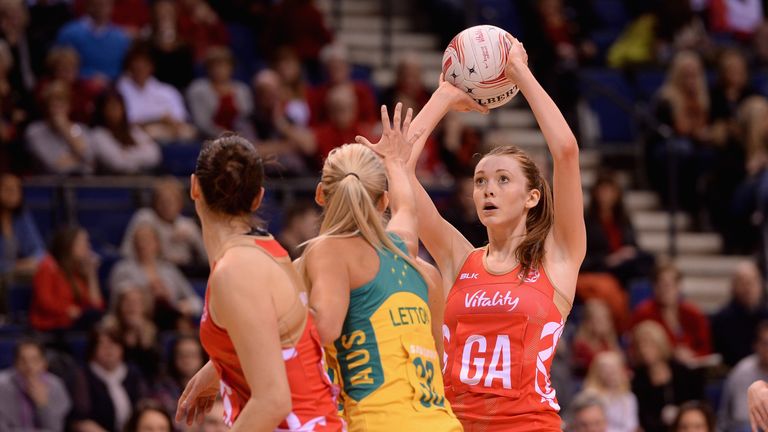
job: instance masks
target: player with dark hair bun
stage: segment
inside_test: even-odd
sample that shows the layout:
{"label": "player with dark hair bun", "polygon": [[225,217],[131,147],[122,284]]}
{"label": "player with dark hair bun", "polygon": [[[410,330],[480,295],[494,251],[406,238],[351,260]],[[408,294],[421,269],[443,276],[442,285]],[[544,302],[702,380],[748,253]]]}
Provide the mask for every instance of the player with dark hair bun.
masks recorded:
{"label": "player with dark hair bun", "polygon": [[213,405],[218,391],[223,399],[225,421],[234,431],[271,430],[341,431],[345,427],[337,414],[331,384],[325,372],[323,355],[315,325],[303,301],[305,289],[286,252],[267,232],[251,226],[250,215],[260,206],[264,193],[264,170],[262,160],[249,140],[226,132],[216,139],[205,143],[199,155],[195,172],[191,178],[191,195],[203,226],[203,237],[212,270],[209,280],[200,330],[201,341],[211,360],[191,379],[178,403],[177,422],[185,418],[189,425],[195,418],[200,422]]}

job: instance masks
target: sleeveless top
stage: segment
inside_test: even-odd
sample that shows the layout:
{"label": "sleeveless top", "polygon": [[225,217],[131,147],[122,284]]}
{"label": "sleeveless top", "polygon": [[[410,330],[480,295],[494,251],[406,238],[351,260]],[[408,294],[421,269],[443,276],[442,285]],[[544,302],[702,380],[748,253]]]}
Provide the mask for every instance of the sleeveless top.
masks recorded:
{"label": "sleeveless top", "polygon": [[561,431],[561,421],[558,414],[560,408],[550,381],[550,369],[558,341],[563,332],[564,320],[554,302],[555,288],[541,266],[522,278],[519,265],[509,272],[502,274],[493,274],[487,271],[484,264],[486,248],[474,250],[467,258],[447,298],[443,328],[446,395],[466,431]]}
{"label": "sleeveless top", "polygon": [[[256,237],[243,235],[235,238],[224,246],[225,251],[232,247],[243,246],[257,248],[272,257],[276,264],[285,270],[293,281],[296,292],[295,300],[288,312],[278,318],[278,324],[282,348],[282,355],[291,392],[292,411],[281,423],[275,431],[343,431],[345,427],[336,410],[335,393],[326,372],[323,353],[315,325],[303,301],[307,296],[286,252],[270,235]],[[250,397],[250,391],[233,344],[226,330],[215,324],[209,314],[210,284],[206,291],[204,308],[200,326],[200,340],[220,376],[220,390],[223,401],[225,423],[231,427]],[[253,298],[254,303],[264,298]]]}
{"label": "sleeveless top", "polygon": [[[331,372],[342,386],[342,407],[351,431],[400,431],[461,431],[461,426],[445,399],[439,359],[431,329],[431,316],[428,304],[428,287],[419,272],[401,257],[386,249],[377,249],[380,264],[378,272],[373,280],[351,291],[349,307],[340,337],[327,350]],[[407,253],[405,245],[396,235],[389,233],[397,247]]]}

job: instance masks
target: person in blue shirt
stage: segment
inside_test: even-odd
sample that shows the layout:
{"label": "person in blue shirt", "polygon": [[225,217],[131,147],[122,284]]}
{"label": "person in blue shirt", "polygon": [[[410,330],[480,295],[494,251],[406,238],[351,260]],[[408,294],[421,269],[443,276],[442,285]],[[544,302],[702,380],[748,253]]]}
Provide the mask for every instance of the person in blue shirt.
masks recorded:
{"label": "person in blue shirt", "polygon": [[71,46],[77,51],[81,58],[80,78],[88,79],[100,79],[113,81],[117,78],[121,70],[123,59],[130,45],[130,38],[126,33],[111,22],[113,0],[88,0],[86,13],[81,19],[71,22],[62,28],[57,37],[56,44]]}
{"label": "person in blue shirt", "polygon": [[0,179],[0,275],[13,273],[32,274],[35,270],[39,261],[45,255],[45,247],[40,234],[31,216],[22,206],[22,191],[20,179],[12,174],[1,174]]}

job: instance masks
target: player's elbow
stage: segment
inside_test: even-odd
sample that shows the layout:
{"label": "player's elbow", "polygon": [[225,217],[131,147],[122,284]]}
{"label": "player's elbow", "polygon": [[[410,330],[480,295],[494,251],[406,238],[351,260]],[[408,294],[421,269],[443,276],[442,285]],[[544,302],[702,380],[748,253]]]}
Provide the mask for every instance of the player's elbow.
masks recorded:
{"label": "player's elbow", "polygon": [[275,386],[278,388],[270,390],[266,396],[259,399],[256,403],[260,404],[263,409],[263,413],[270,418],[270,424],[278,425],[292,412],[292,402],[290,390],[286,382],[286,385]]}
{"label": "player's elbow", "polygon": [[559,158],[563,160],[574,159],[578,159],[579,155],[579,150],[578,143],[575,137],[572,133],[569,133],[564,136],[559,138],[558,141],[557,150],[553,156]]}
{"label": "player's elbow", "polygon": [[332,344],[341,336],[342,324],[344,323],[337,323],[336,320],[324,320],[317,316],[317,324],[316,324],[321,343],[324,346]]}

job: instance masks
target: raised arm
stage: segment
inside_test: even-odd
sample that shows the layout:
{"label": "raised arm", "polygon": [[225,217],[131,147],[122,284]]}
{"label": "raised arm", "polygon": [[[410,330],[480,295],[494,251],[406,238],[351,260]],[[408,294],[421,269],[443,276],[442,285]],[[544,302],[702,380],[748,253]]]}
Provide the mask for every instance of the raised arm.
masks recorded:
{"label": "raised arm", "polygon": [[[441,216],[428,194],[416,177],[416,165],[428,137],[448,111],[476,111],[486,113],[488,109],[478,104],[468,95],[449,83],[441,80],[440,85],[413,121],[409,130],[423,132],[414,142],[410,157],[407,164],[407,169],[411,186],[415,196],[418,225],[418,235],[435,261],[444,279],[444,286],[450,286],[464,258],[473,248],[470,242]],[[414,135],[413,131],[409,139]]]}
{"label": "raised arm", "polygon": [[586,232],[583,214],[583,195],[581,183],[579,160],[579,151],[576,139],[560,111],[554,102],[534,77],[527,65],[527,55],[521,43],[510,36],[511,49],[505,73],[508,79],[516,83],[528,102],[543,134],[554,162],[553,188],[554,208],[553,246],[558,258],[568,263],[568,267],[572,267],[577,270],[581,264],[586,252]]}
{"label": "raised arm", "polygon": [[405,137],[409,136],[409,130],[411,123],[412,109],[408,109],[401,128],[402,103],[398,103],[395,108],[393,119],[395,124],[391,126],[386,106],[382,105],[381,110],[383,133],[380,141],[375,144],[370,143],[366,138],[358,136],[356,140],[370,148],[382,158],[387,172],[389,204],[391,212],[391,218],[387,226],[387,231],[395,232],[405,243],[411,256],[416,256],[418,252],[418,228],[415,197],[409,179],[406,167],[414,142],[419,139],[423,131],[412,133],[407,143]]}

